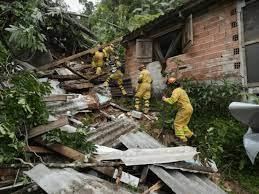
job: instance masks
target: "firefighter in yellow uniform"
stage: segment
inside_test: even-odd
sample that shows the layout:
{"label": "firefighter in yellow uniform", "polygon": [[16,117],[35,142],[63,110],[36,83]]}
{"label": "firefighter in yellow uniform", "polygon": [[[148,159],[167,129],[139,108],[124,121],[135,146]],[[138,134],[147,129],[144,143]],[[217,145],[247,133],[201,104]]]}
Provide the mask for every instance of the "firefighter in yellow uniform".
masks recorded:
{"label": "firefighter in yellow uniform", "polygon": [[101,74],[103,66],[104,66],[104,53],[102,48],[99,48],[98,51],[96,51],[93,57],[92,63],[92,67],[96,69],[96,74],[99,75]]}
{"label": "firefighter in yellow uniform", "polygon": [[127,93],[123,85],[123,74],[120,69],[121,68],[121,64],[118,59],[118,57],[116,57],[112,56],[110,62],[109,61],[109,65],[111,68],[111,74],[106,80],[104,83],[104,85],[108,87],[111,80],[115,80],[117,83],[121,91],[124,96],[128,94]]}
{"label": "firefighter in yellow uniform", "polygon": [[180,142],[187,143],[188,139],[186,138],[190,138],[193,136],[193,132],[188,128],[188,124],[191,118],[193,112],[193,108],[191,104],[188,96],[185,90],[181,88],[181,86],[179,82],[177,82],[176,78],[171,77],[167,81],[167,85],[175,86],[173,87],[175,88],[173,91],[171,97],[167,98],[163,96],[162,100],[167,103],[172,104],[170,105],[176,104],[178,111],[175,118],[174,123],[175,134],[177,138],[179,138]]}
{"label": "firefighter in yellow uniform", "polygon": [[113,54],[114,56],[115,51],[114,50],[114,46],[115,45],[111,44],[107,46],[103,49],[103,50],[105,58],[108,60],[110,60],[110,58]]}
{"label": "firefighter in yellow uniform", "polygon": [[140,109],[140,105],[142,98],[144,101],[144,112],[145,114],[149,112],[149,101],[151,97],[151,89],[152,79],[150,73],[146,68],[145,65],[141,65],[139,68],[140,72],[140,75],[138,79],[138,85],[136,89],[135,100],[135,108],[138,112]]}

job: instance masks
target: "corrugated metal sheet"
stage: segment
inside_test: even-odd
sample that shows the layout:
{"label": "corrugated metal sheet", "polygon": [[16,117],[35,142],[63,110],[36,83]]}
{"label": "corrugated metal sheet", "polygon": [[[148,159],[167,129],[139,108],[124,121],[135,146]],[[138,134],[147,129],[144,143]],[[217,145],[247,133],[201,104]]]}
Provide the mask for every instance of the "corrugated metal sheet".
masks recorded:
{"label": "corrugated metal sheet", "polygon": [[120,136],[130,132],[131,131],[137,129],[138,126],[133,120],[129,119],[119,119],[114,121],[106,123],[100,126],[95,130],[90,133],[90,136],[88,140],[94,142],[95,144],[107,146],[112,146],[112,145],[117,143]]}
{"label": "corrugated metal sheet", "polygon": [[[166,184],[171,188],[174,193],[179,194],[184,194],[191,193],[198,194],[206,193],[221,194],[226,193],[211,181],[205,176],[201,175],[195,175],[190,173],[185,173],[175,170],[166,170],[161,167],[155,166],[150,166],[150,170],[154,173]],[[164,147],[152,137],[145,133],[137,131],[139,132],[127,134],[121,137],[120,140],[126,147],[131,148],[155,148]]]}
{"label": "corrugated metal sheet", "polygon": [[94,194],[113,194],[117,193],[124,194],[129,194],[131,193],[120,187],[117,191],[114,188],[113,184],[106,181],[90,175],[80,173],[74,170],[69,168],[61,169],[50,169],[43,165],[44,164],[39,164],[29,171],[25,172],[26,176],[27,175],[33,180],[45,191],[49,194],[56,194],[60,193],[65,194],[87,194],[85,193]]}
{"label": "corrugated metal sheet", "polygon": [[214,183],[211,181],[205,176],[200,175],[196,175],[192,173],[185,173],[174,170],[170,170],[164,171],[166,170],[161,170],[161,168],[156,166],[152,166],[151,165],[150,170],[154,173],[176,193],[179,194],[189,194],[187,193],[196,194],[225,194],[225,192],[221,189]]}
{"label": "corrugated metal sheet", "polygon": [[197,153],[198,155],[198,153],[195,148],[188,146],[183,146],[179,147],[162,148],[142,149],[129,149],[125,151],[117,151],[117,150],[112,152],[103,154],[98,154],[97,159],[101,161],[104,160],[116,160],[121,159],[125,164],[127,166],[139,165],[152,164],[167,163],[180,161],[187,160],[192,160]]}

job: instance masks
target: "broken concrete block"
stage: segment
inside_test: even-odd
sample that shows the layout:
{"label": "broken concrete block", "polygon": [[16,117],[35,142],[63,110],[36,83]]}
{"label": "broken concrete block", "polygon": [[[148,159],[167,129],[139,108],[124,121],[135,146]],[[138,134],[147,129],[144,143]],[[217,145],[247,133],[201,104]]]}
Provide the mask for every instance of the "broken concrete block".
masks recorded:
{"label": "broken concrete block", "polygon": [[141,119],[143,115],[143,113],[138,111],[133,110],[132,112],[131,110],[131,116],[138,119]]}

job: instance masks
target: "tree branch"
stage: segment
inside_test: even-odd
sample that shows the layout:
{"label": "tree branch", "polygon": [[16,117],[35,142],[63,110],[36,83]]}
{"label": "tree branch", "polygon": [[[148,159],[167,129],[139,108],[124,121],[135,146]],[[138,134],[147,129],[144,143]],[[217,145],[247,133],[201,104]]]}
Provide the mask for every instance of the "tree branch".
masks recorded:
{"label": "tree branch", "polygon": [[[98,18],[97,20],[108,24],[122,31],[128,30],[126,29],[125,29],[115,24],[102,19],[100,19]],[[67,12],[67,14],[74,15],[74,16],[78,16],[88,18],[89,18],[91,17],[83,14],[80,14],[72,12]]]}

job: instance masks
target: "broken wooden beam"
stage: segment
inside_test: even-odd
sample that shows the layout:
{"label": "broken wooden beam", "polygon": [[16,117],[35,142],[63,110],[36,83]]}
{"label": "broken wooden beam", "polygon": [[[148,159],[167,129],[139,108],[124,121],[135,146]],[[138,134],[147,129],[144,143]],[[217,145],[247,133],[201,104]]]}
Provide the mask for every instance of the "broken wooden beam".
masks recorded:
{"label": "broken wooden beam", "polygon": [[126,108],[122,107],[119,105],[111,102],[110,105],[113,107],[125,112],[129,112],[130,110]]}
{"label": "broken wooden beam", "polygon": [[65,65],[65,69],[66,68],[72,72],[73,73],[82,78],[86,80],[88,80],[88,78],[84,76],[84,75],[78,72],[72,68],[68,65]]}
{"label": "broken wooden beam", "polygon": [[68,23],[76,28],[80,30],[86,34],[90,37],[94,39],[95,40],[97,40],[97,38],[94,33],[90,31],[87,27],[83,25],[79,22],[68,15],[66,14],[62,14],[62,18]]}
{"label": "broken wooden beam", "polygon": [[67,101],[67,96],[69,95],[50,95],[52,96],[47,96],[43,98],[44,103],[45,102],[49,102],[62,101]]}
{"label": "broken wooden beam", "polygon": [[149,170],[149,166],[148,165],[144,167],[142,171],[140,179],[140,183],[144,183],[146,180]]}
{"label": "broken wooden beam", "polygon": [[157,182],[157,183],[152,186],[147,190],[142,193],[143,194],[148,194],[152,192],[158,191],[163,185],[164,184],[160,181]]}
{"label": "broken wooden beam", "polygon": [[75,75],[48,75],[44,77],[48,77],[50,79],[56,79],[60,81],[72,80],[76,80],[81,79],[79,76]]}
{"label": "broken wooden beam", "polygon": [[6,167],[6,165],[2,164],[1,163],[0,172],[0,177],[15,177],[16,173],[17,175],[17,170],[14,169],[9,167],[10,166]]}
{"label": "broken wooden beam", "polygon": [[[84,55],[93,53],[98,50],[98,47],[94,47],[96,48],[92,48],[87,50],[70,56],[59,60],[42,66],[37,69],[41,71],[49,69],[54,68],[66,62],[68,62],[77,58],[84,56]],[[102,45],[102,47],[108,46],[109,44],[119,42],[122,40],[122,37],[119,38],[109,43]]]}
{"label": "broken wooden beam", "polygon": [[44,147],[36,146],[25,146],[24,149],[25,152],[40,153],[53,153],[53,152],[49,150]]}
{"label": "broken wooden beam", "polygon": [[82,83],[78,83],[68,84],[70,83],[66,84],[65,81],[62,85],[63,89],[65,89],[67,91],[83,90],[87,90],[94,87],[95,86],[91,83],[86,83],[88,82]]}
{"label": "broken wooden beam", "polygon": [[68,118],[66,117],[63,117],[59,118],[59,119],[55,121],[45,125],[41,125],[37,127],[30,130],[29,131],[28,138],[37,137],[35,136],[41,135],[52,130],[63,126],[69,124]]}
{"label": "broken wooden beam", "polygon": [[82,153],[69,147],[63,145],[58,143],[51,144],[47,144],[47,143],[43,141],[41,137],[36,137],[38,138],[34,138],[34,141],[41,144],[41,145],[45,146],[51,150],[52,150],[64,156],[73,160],[85,161],[87,159],[85,154]]}

